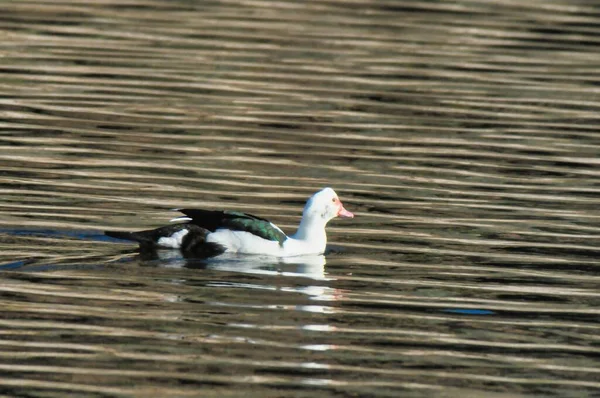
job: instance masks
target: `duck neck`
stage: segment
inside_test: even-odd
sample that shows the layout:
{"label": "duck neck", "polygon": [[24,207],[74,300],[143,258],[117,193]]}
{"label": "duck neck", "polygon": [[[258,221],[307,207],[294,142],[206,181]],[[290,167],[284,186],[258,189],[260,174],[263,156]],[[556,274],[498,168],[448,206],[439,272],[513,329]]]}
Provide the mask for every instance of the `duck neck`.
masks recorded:
{"label": "duck neck", "polygon": [[325,245],[327,240],[325,229],[326,221],[319,217],[313,217],[303,216],[297,231],[293,236],[294,239],[300,240],[308,242],[312,242],[319,243]]}

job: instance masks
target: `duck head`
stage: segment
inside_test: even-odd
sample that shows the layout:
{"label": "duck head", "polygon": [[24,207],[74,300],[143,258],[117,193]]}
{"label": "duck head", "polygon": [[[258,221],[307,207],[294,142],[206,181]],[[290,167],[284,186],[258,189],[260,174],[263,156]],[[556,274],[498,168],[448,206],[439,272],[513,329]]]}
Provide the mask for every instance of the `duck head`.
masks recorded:
{"label": "duck head", "polygon": [[338,196],[332,188],[327,187],[313,195],[307,202],[303,212],[303,216],[312,219],[320,219],[325,223],[336,217],[354,218],[354,214],[345,209]]}

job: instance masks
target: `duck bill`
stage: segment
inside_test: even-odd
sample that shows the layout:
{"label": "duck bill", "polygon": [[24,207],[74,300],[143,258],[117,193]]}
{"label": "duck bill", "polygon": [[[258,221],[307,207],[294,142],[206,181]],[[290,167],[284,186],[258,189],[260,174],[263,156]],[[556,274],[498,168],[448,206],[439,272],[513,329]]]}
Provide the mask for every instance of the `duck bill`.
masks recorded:
{"label": "duck bill", "polygon": [[339,217],[348,218],[353,218],[354,216],[354,214],[347,210],[342,206],[340,206],[337,216]]}

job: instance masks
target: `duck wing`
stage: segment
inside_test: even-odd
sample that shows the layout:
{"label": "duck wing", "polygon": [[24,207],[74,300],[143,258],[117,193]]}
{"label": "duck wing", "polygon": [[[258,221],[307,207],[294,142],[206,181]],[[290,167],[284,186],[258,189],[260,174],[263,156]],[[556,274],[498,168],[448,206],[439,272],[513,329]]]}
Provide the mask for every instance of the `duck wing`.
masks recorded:
{"label": "duck wing", "polygon": [[281,246],[288,237],[281,229],[266,219],[246,213],[235,211],[215,211],[199,209],[177,209],[188,217],[189,223],[199,226],[213,232],[220,229],[228,229],[236,231],[245,231],[264,239],[278,242]]}

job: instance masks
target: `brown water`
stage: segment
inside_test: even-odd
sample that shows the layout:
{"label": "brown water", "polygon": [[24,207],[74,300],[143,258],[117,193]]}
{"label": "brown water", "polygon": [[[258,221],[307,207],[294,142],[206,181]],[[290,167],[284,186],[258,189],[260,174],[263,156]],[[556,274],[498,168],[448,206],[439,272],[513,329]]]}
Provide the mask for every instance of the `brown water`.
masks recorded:
{"label": "brown water", "polygon": [[[424,397],[583,397],[600,395],[600,228],[600,73],[600,7],[593,1],[312,1],[94,1],[22,1],[0,3],[0,304],[0,393],[4,396],[75,396]],[[333,186],[356,219],[334,221],[330,226],[331,253],[287,262],[243,260],[202,264],[165,253],[159,258],[138,257],[133,246],[103,239],[102,229],[145,229],[165,224],[176,207],[230,208],[261,215],[292,232],[307,196],[324,186]]]}

